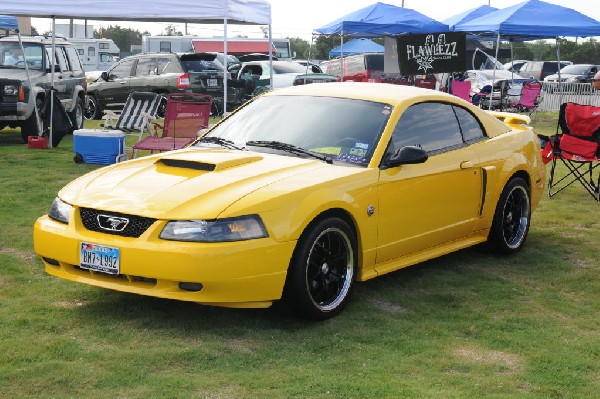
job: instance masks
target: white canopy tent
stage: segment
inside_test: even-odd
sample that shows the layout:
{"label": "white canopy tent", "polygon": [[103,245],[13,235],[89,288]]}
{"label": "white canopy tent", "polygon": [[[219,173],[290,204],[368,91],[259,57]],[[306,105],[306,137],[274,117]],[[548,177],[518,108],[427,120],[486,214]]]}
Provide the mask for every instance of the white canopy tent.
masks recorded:
{"label": "white canopy tent", "polygon": [[[246,24],[267,25],[269,29],[269,42],[272,47],[271,10],[271,4],[265,0],[205,0],[200,3],[195,3],[188,0],[96,0],[89,2],[78,0],[56,0],[45,2],[38,0],[1,0],[0,5],[0,14],[23,16],[53,18],[53,32],[56,19],[81,19],[126,21],[199,23],[214,24],[223,24],[225,42],[224,49],[227,54],[227,24]],[[223,70],[224,91],[224,112],[226,112],[227,96],[227,64]]]}

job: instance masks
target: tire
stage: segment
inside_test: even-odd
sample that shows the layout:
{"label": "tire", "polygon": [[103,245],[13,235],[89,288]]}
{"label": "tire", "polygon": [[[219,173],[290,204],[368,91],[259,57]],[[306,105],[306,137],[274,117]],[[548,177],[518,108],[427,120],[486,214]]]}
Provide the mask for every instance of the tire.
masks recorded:
{"label": "tire", "polygon": [[28,136],[42,136],[44,128],[42,117],[41,117],[43,105],[43,99],[39,97],[36,100],[36,110],[34,110],[28,119],[24,120],[21,124],[21,135],[23,143],[28,143]]}
{"label": "tire", "polygon": [[283,293],[283,300],[292,311],[302,317],[317,320],[323,320],[338,314],[346,306],[352,290],[357,268],[357,246],[355,233],[345,221],[334,217],[328,217],[312,223],[302,235],[299,240],[291,260]]}
{"label": "tire", "polygon": [[517,177],[510,180],[503,190],[496,208],[492,225],[488,238],[488,243],[493,251],[500,254],[511,254],[520,250],[526,241],[530,225],[531,211],[529,190],[529,186],[524,179]]}
{"label": "tire", "polygon": [[96,97],[92,95],[87,95],[86,98],[85,110],[84,115],[85,119],[90,120],[100,120],[102,111],[99,105],[98,101]]}
{"label": "tire", "polygon": [[72,131],[82,129],[83,127],[85,111],[84,108],[84,104],[81,98],[77,97],[75,106],[71,112],[69,113],[69,117],[73,125]]}

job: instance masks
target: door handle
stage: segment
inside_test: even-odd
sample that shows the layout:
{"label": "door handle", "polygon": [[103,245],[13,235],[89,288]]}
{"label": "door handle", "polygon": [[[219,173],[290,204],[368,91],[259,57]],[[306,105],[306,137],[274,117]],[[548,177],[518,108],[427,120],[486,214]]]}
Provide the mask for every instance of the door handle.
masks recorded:
{"label": "door handle", "polygon": [[125,85],[127,83],[125,81],[121,81],[120,83],[121,85]]}
{"label": "door handle", "polygon": [[463,169],[468,169],[473,167],[474,166],[472,162],[470,161],[463,161],[462,163],[461,161],[460,168]]}

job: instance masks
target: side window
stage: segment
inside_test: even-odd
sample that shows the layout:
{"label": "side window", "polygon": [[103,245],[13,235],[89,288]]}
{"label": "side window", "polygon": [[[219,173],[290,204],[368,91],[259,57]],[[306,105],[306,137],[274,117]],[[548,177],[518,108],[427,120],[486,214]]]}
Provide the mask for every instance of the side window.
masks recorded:
{"label": "side window", "polygon": [[104,43],[102,42],[100,43],[99,44],[99,48],[102,49],[107,49],[109,48],[109,44],[108,43]]}
{"label": "side window", "polygon": [[157,74],[161,75],[160,74],[169,72],[171,65],[173,64],[171,59],[167,57],[163,58],[158,58],[157,61]]}
{"label": "side window", "polygon": [[151,75],[156,75],[156,58],[139,58],[136,68],[135,76],[140,77]]}
{"label": "side window", "polygon": [[466,143],[471,143],[476,142],[480,140],[485,137],[483,130],[479,122],[474,115],[467,110],[461,107],[453,106],[459,123],[463,138]]}
{"label": "side window", "polygon": [[61,46],[57,46],[56,49],[56,58],[62,72],[70,71],[71,69],[68,63],[64,49],[65,48]]}
{"label": "side window", "polygon": [[463,142],[459,125],[453,109],[452,105],[448,104],[433,102],[415,104],[408,108],[403,114],[398,122],[392,135],[392,139],[386,155],[392,154],[402,147],[410,145],[419,146],[432,155],[446,151],[463,145]]}
{"label": "side window", "polygon": [[109,72],[112,78],[125,78],[131,76],[132,72],[132,68],[136,60],[137,59],[131,59],[129,60],[125,60],[117,65]]}
{"label": "side window", "polygon": [[79,72],[83,71],[83,67],[82,67],[80,59],[77,52],[75,48],[68,46],[70,47],[65,47],[67,57],[70,65],[73,72]]}
{"label": "side window", "polygon": [[81,56],[85,55],[84,54],[84,49],[77,49],[78,54]]}
{"label": "side window", "polygon": [[88,46],[88,55],[92,57],[95,57],[96,53],[96,51],[95,47],[90,46],[89,48]]}

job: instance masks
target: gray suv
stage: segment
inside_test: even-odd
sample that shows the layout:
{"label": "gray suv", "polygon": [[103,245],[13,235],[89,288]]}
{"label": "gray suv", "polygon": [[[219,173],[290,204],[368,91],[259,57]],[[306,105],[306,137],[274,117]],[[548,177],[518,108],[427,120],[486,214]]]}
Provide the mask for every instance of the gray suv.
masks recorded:
{"label": "gray suv", "polygon": [[[217,53],[189,53],[179,54],[162,52],[164,53],[143,53],[124,58],[105,72],[94,82],[88,85],[85,118],[90,119],[100,119],[104,109],[117,110],[122,109],[130,93],[137,91],[153,92],[160,94],[192,92],[211,95],[213,99],[213,114],[218,114],[222,110],[223,94],[223,54]],[[228,79],[228,110],[238,106],[242,103],[241,91],[236,88],[236,83]],[[159,117],[164,115],[164,104],[159,111]],[[238,61],[230,56],[228,63]]]}
{"label": "gray suv", "polygon": [[[17,37],[13,36],[0,38],[0,129],[7,127],[15,128],[20,127],[23,141],[27,142],[29,136],[36,136],[41,135],[48,124],[48,118],[43,119],[37,116],[43,113],[42,108],[51,88],[51,70],[52,38],[42,36],[22,37],[24,55]],[[64,38],[55,38],[55,52],[54,89],[70,118],[73,125],[73,130],[83,128],[84,104],[86,89],[85,73],[75,47]],[[38,112],[33,112],[37,108]]]}

